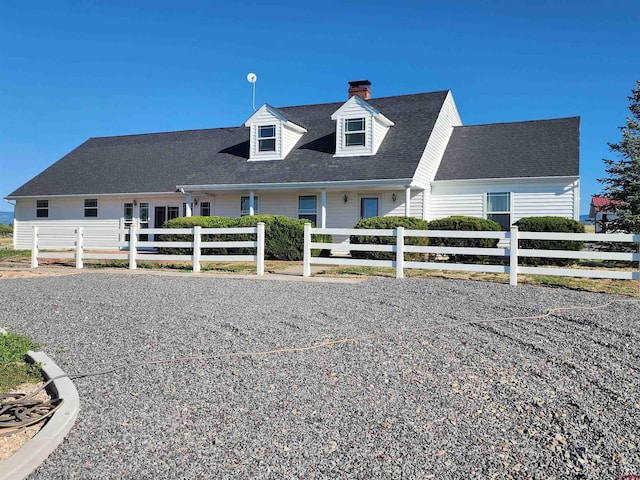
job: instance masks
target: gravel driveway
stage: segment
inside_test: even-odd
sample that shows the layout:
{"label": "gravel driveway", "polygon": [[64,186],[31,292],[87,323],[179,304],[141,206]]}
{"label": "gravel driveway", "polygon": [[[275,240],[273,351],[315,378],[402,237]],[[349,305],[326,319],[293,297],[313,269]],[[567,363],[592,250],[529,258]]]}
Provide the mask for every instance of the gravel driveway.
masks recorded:
{"label": "gravel driveway", "polygon": [[[68,373],[100,370],[132,362],[305,346],[352,337],[370,338],[303,351],[180,362],[124,369],[112,374],[75,379],[82,405],[79,419],[65,441],[30,478],[36,479],[241,478],[305,479],[326,478],[613,478],[624,475],[640,475],[640,303],[626,298],[554,289],[464,281],[383,279],[356,284],[303,283],[188,276],[87,272],[72,276],[0,280],[0,326],[32,337]],[[615,300],[606,308],[561,311],[542,319],[485,320],[539,315],[554,307],[599,305]]]}

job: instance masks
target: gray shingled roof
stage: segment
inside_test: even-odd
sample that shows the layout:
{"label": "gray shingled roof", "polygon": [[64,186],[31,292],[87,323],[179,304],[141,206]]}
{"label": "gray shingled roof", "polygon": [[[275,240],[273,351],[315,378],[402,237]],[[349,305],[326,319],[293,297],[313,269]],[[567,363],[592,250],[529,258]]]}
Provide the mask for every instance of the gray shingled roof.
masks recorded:
{"label": "gray shingled roof", "polygon": [[368,102],[395,123],[375,156],[334,158],[335,146],[335,123],[330,117],[344,102],[281,108],[277,109],[291,121],[308,129],[296,147],[284,160],[249,162],[249,127],[237,127],[125,136],[94,138],[90,139],[12,193],[9,197],[62,195],[161,192],[174,192],[177,185],[287,183],[398,179],[412,178],[448,91],[427,93],[372,99]]}
{"label": "gray shingled roof", "polygon": [[434,180],[448,180],[564,176],[579,176],[579,117],[558,119],[455,127]]}

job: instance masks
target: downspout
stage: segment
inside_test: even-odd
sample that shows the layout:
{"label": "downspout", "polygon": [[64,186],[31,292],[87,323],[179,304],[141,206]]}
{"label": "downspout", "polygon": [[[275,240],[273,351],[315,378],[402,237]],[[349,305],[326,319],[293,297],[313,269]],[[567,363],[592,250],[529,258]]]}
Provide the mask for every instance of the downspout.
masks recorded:
{"label": "downspout", "polygon": [[405,187],[405,217],[409,217],[410,215],[410,211],[411,191],[411,187],[410,185]]}

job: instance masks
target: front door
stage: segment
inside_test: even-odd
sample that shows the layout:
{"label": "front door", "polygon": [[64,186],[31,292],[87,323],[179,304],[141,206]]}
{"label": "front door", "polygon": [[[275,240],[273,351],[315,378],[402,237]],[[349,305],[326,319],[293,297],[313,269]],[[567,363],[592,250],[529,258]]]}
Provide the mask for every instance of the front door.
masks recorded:
{"label": "front door", "polygon": [[162,228],[163,224],[167,221],[167,206],[155,206],[154,211],[154,228]]}

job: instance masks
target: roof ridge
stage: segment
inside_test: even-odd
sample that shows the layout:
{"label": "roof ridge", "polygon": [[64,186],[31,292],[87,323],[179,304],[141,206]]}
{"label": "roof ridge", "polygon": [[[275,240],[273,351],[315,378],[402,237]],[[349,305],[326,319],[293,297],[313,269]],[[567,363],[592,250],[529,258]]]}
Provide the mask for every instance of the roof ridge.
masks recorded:
{"label": "roof ridge", "polygon": [[[367,102],[381,100],[391,99],[395,98],[415,96],[426,95],[430,95],[446,93],[451,92],[450,88],[445,90],[441,90],[429,92],[422,92],[407,94],[397,95],[382,97],[373,97],[368,100],[364,100]],[[325,106],[334,104],[337,105],[341,105],[350,99],[346,99],[345,101],[339,101],[309,104],[296,105],[276,107],[280,109],[306,107]]]}

